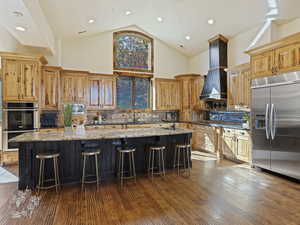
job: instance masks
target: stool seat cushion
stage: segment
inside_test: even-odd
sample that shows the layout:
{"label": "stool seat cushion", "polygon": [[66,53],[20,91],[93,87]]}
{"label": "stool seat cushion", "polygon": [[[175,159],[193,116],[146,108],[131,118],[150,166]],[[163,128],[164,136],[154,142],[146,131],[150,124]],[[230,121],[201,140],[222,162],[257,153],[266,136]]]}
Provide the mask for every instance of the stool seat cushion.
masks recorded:
{"label": "stool seat cushion", "polygon": [[121,153],[124,153],[135,152],[135,149],[133,148],[131,149],[118,149],[117,151]]}
{"label": "stool seat cushion", "polygon": [[87,156],[98,155],[102,152],[99,150],[97,151],[92,151],[82,152],[83,157],[84,155]]}
{"label": "stool seat cushion", "polygon": [[164,150],[165,148],[165,146],[150,146],[149,150]]}
{"label": "stool seat cushion", "polygon": [[183,145],[180,144],[178,145],[176,145],[176,147],[181,148],[189,148],[190,146],[190,144],[186,145],[182,144]]}
{"label": "stool seat cushion", "polygon": [[39,159],[48,159],[60,157],[58,156],[61,154],[57,153],[40,153],[36,155],[36,158]]}

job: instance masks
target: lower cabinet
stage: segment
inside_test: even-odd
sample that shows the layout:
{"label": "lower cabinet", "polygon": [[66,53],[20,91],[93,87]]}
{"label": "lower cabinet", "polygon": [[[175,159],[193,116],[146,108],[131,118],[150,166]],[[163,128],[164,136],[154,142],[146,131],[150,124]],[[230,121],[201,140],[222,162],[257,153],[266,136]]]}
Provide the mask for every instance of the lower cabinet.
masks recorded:
{"label": "lower cabinet", "polygon": [[251,144],[250,135],[248,131],[232,129],[225,128],[223,129],[222,142],[222,151],[225,158],[229,159],[242,161],[246,162],[250,162],[251,160]]}
{"label": "lower cabinet", "polygon": [[201,125],[191,124],[189,128],[194,130],[194,131],[192,135],[192,149],[194,150],[198,150],[215,153],[218,154],[220,151],[219,133],[221,128],[207,126]]}

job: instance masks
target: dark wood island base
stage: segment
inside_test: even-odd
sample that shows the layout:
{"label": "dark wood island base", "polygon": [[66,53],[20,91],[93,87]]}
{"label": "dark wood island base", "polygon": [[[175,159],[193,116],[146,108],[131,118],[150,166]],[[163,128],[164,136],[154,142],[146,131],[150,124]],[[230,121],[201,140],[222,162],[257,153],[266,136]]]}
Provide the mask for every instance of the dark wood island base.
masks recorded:
{"label": "dark wood island base", "polygon": [[[33,141],[19,142],[19,189],[23,190],[27,188],[31,189],[35,189],[38,179],[39,163],[35,156],[39,153],[59,153],[59,172],[61,184],[73,184],[80,183],[82,174],[82,164],[83,164],[81,152],[87,150],[87,147],[93,148],[97,148],[101,150],[101,155],[99,161],[99,170],[102,181],[103,180],[116,178],[117,153],[116,149],[124,144],[136,148],[135,157],[136,173],[142,174],[147,172],[147,147],[154,145],[162,145],[166,147],[165,158],[165,166],[167,170],[173,168],[173,162],[175,149],[175,145],[180,144],[185,144],[190,143],[191,133],[185,133],[183,134],[176,134],[160,136],[142,137],[128,138],[80,140],[46,141]],[[53,163],[50,161],[45,164],[45,177],[54,177],[53,172]],[[87,165],[87,173],[93,174],[95,170],[94,161],[88,162]],[[190,156],[189,159],[191,163]]]}

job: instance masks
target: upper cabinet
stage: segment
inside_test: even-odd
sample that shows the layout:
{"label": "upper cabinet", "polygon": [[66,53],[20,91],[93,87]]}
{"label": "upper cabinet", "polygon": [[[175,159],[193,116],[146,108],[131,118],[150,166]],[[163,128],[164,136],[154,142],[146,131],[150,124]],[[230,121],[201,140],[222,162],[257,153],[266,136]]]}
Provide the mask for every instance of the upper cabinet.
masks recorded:
{"label": "upper cabinet", "polygon": [[91,76],[89,76],[88,81],[88,108],[91,109],[114,109],[116,105],[116,80],[115,76],[111,75],[100,75],[94,74]]}
{"label": "upper cabinet", "polygon": [[88,99],[87,97],[88,93],[87,89],[88,85],[87,86],[88,80],[88,72],[83,71],[79,71],[63,70],[61,76],[61,93],[62,103],[69,103],[86,104]]}
{"label": "upper cabinet", "polygon": [[155,94],[156,100],[156,109],[159,110],[180,110],[181,106],[181,92],[180,83],[179,81],[174,79],[156,78],[155,81],[155,90],[156,96]]}
{"label": "upper cabinet", "polygon": [[41,100],[41,108],[44,110],[57,110],[59,106],[60,100],[60,75],[61,67],[45,66],[43,67],[42,68],[42,80],[41,85],[42,83]]}
{"label": "upper cabinet", "polygon": [[260,47],[255,48],[245,52],[251,56],[251,78],[261,77],[288,72],[297,71],[295,70],[300,70],[300,32],[285,38],[265,45]]}
{"label": "upper cabinet", "polygon": [[182,92],[181,97],[181,104],[180,119],[184,121],[190,121],[192,116],[191,114],[193,110],[204,110],[206,106],[205,102],[201,100],[200,99],[199,97],[202,91],[204,83],[204,77],[203,75],[193,74],[187,74],[185,75],[180,75],[176,76],[176,81],[177,79],[180,83],[180,88]]}
{"label": "upper cabinet", "polygon": [[30,102],[35,102],[39,100],[40,86],[40,81],[41,67],[42,63],[46,63],[46,60],[40,60],[41,58],[30,56],[26,56],[15,54],[0,54],[2,58],[3,82],[3,100],[7,102],[9,101]]}
{"label": "upper cabinet", "polygon": [[250,97],[251,87],[250,89],[251,83],[250,85],[251,79],[251,68],[249,63],[239,65],[228,69],[227,82],[227,106],[228,110],[248,110],[250,106]]}

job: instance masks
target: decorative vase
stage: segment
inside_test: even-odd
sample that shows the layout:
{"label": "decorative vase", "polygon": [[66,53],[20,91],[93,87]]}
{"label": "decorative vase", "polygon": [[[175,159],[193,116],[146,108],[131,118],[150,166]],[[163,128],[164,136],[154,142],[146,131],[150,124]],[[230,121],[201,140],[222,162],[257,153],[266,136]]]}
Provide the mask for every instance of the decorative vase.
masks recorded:
{"label": "decorative vase", "polygon": [[72,127],[64,127],[64,135],[67,136],[72,136],[73,135],[73,131]]}

